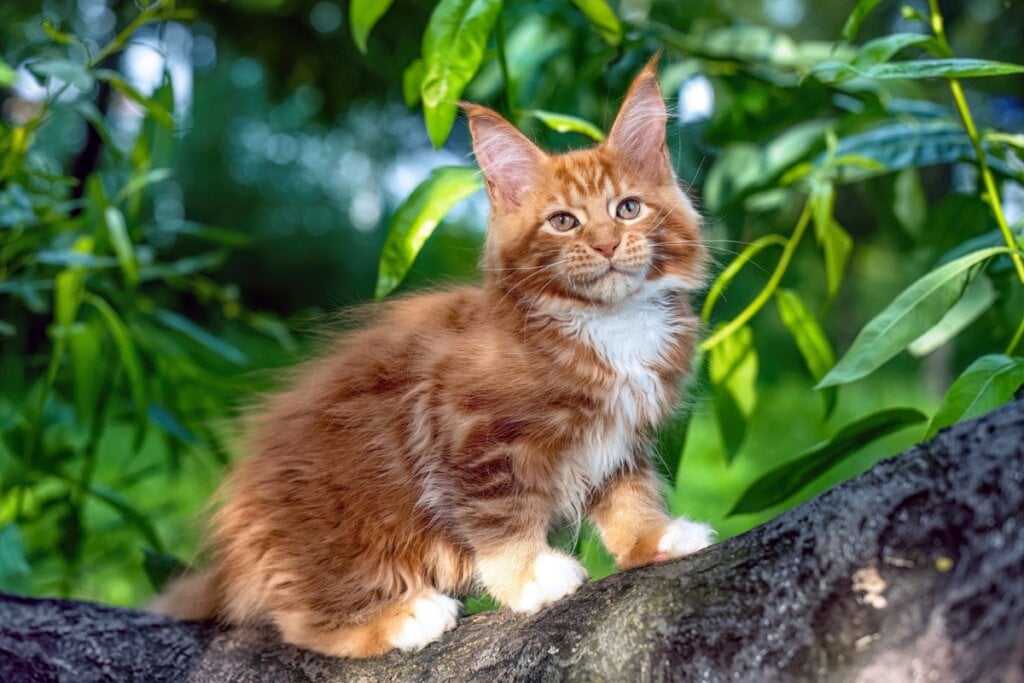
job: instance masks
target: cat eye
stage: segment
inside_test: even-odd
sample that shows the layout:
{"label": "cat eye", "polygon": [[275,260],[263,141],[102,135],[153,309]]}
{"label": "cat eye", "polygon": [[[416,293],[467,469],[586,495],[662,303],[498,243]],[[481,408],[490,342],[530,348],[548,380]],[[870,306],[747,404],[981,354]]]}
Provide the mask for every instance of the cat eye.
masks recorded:
{"label": "cat eye", "polygon": [[636,218],[639,214],[641,207],[639,200],[632,198],[627,198],[618,204],[616,211],[616,216],[620,219],[626,220]]}
{"label": "cat eye", "polygon": [[562,212],[555,214],[548,219],[549,224],[556,230],[562,232],[566,232],[579,226],[580,222],[571,214]]}

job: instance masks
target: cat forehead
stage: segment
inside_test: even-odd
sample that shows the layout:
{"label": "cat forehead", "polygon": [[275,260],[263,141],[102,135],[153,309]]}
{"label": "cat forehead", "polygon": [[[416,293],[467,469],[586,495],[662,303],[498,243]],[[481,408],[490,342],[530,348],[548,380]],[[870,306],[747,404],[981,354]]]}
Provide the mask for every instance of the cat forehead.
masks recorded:
{"label": "cat forehead", "polygon": [[552,182],[547,188],[553,196],[569,202],[595,196],[604,197],[615,196],[636,187],[637,182],[633,175],[619,160],[614,152],[603,146],[577,150],[550,157],[549,162]]}

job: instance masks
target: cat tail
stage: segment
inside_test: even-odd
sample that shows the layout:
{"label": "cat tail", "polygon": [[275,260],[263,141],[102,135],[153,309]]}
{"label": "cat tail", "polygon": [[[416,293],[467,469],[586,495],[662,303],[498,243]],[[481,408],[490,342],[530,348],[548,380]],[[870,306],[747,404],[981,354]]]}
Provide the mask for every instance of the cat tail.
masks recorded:
{"label": "cat tail", "polygon": [[204,620],[217,617],[221,610],[221,592],[213,569],[188,573],[170,581],[161,592],[148,607],[147,611],[164,614],[180,620]]}

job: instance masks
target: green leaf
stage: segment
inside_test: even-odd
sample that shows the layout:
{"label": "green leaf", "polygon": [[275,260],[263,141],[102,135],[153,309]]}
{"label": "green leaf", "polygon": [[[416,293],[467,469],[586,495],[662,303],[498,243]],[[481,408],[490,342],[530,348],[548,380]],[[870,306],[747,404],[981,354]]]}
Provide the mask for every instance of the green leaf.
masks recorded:
{"label": "green leaf", "polygon": [[895,300],[869,322],[860,332],[847,352],[818,385],[818,388],[849,383],[868,375],[900,352],[940,320],[960,297],[976,271],[976,266],[989,258],[1010,251],[1003,246],[974,252],[937,268],[923,276],[898,295]]}
{"label": "green leaf", "polygon": [[403,99],[407,107],[411,109],[419,103],[421,96],[421,87],[424,76],[424,64],[422,58],[417,58],[404,70],[402,79]]}
{"label": "green leaf", "polygon": [[[856,154],[879,164],[887,171],[962,161],[975,161],[976,157],[970,140],[961,124],[946,120],[930,120],[926,121],[902,121],[886,124],[840,139],[835,153],[837,158]],[[846,167],[840,175],[841,182],[853,182],[878,174],[878,169]],[[987,161],[993,169],[1006,176],[1017,178],[1020,174],[995,155],[987,153]],[[821,154],[815,162],[820,166],[827,162],[826,154]]]}
{"label": "green leaf", "polygon": [[210,333],[183,316],[165,309],[158,309],[153,314],[154,319],[170,329],[178,332],[218,356],[236,365],[245,365],[249,362],[247,355],[242,351],[232,344]]}
{"label": "green leaf", "polygon": [[996,300],[997,294],[990,279],[984,274],[975,279],[968,287],[960,299],[942,318],[938,323],[911,343],[908,347],[909,353],[916,357],[926,356],[949,341],[980,317]]}
{"label": "green leaf", "polygon": [[101,363],[102,355],[102,341],[103,329],[95,320],[87,323],[76,325],[69,336],[68,343],[72,363],[73,393],[77,413],[76,417],[84,423],[90,422],[97,404],[105,365]]}
{"label": "green leaf", "polygon": [[843,427],[835,436],[812,447],[791,460],[759,477],[741,496],[728,515],[733,515],[759,512],[777,504],[799,491],[829,469],[862,447],[886,435],[925,421],[927,417],[917,409],[903,408],[894,408],[880,411],[862,418]]}
{"label": "green leaf", "polygon": [[0,87],[9,87],[13,86],[17,79],[17,72],[12,68],[0,57]]}
{"label": "green leaf", "polygon": [[139,271],[134,249],[127,228],[124,216],[120,210],[113,206],[108,206],[104,212],[104,219],[111,244],[127,283],[131,286],[135,286],[139,280]]}
{"label": "green leaf", "polygon": [[599,142],[605,140],[605,133],[595,125],[578,117],[541,110],[527,110],[522,113],[526,116],[531,116],[536,118],[551,129],[561,133],[572,132],[579,133]]}
{"label": "green leaf", "polygon": [[30,72],[44,80],[48,77],[52,77],[57,80],[68,84],[84,92],[91,90],[95,81],[93,75],[82,65],[66,59],[50,59],[33,62],[27,65]]}
{"label": "green leaf", "polygon": [[370,33],[379,20],[386,14],[394,0],[350,0],[349,12],[350,26],[352,36],[358,50],[365,55],[367,51],[367,40]]}
{"label": "green leaf", "polygon": [[978,358],[954,381],[929,425],[926,438],[931,438],[940,430],[957,422],[980,416],[996,408],[1010,400],[1024,383],[1024,358],[1012,357],[1002,354],[990,354]]}
{"label": "green leaf", "polygon": [[109,83],[113,89],[140,106],[158,123],[166,129],[173,131],[175,126],[172,113],[163,103],[153,97],[147,97],[130,84],[117,72],[107,69],[98,69],[96,73],[96,77]]}
{"label": "green leaf", "polygon": [[128,379],[129,387],[135,408],[136,428],[136,443],[140,442],[147,423],[147,392],[145,378],[134,340],[127,327],[114,309],[105,299],[88,292],[83,299],[96,309],[104,323],[118,352],[122,367]]}
{"label": "green leaf", "polygon": [[709,351],[709,376],[716,389],[715,404],[720,429],[726,448],[727,460],[731,462],[742,445],[748,423],[756,404],[756,383],[758,372],[758,357],[753,338],[753,333],[749,326],[742,326]]}
{"label": "green leaf", "polygon": [[811,197],[816,238],[824,254],[828,299],[830,303],[837,294],[842,281],[853,245],[852,238],[833,217],[835,194],[834,185],[830,182],[819,182],[814,184]]}
{"label": "green leaf", "polygon": [[115,196],[111,203],[116,205],[136,195],[148,186],[158,183],[168,178],[173,176],[173,170],[169,168],[158,168],[149,170],[143,173],[133,176]]}
{"label": "green leaf", "polygon": [[[68,268],[59,273],[55,278],[54,291],[54,319],[56,324],[62,328],[69,329],[75,321],[85,293],[85,282],[86,270],[76,264],[71,264]],[[77,239],[69,254],[85,257],[90,256],[94,245],[94,238],[86,236],[82,236]]]}
{"label": "green leaf", "polygon": [[894,56],[902,50],[912,46],[930,45],[935,39],[923,34],[909,33],[897,33],[884,36],[864,43],[858,50],[852,62],[853,66],[860,68],[887,62]]}
{"label": "green leaf", "polygon": [[481,65],[484,55],[487,41],[501,9],[501,0],[440,0],[432,13],[423,37],[422,54],[424,69],[421,91],[425,119],[429,135],[435,147],[439,149],[446,141],[456,117],[458,99]]}
{"label": "green leaf", "polygon": [[390,224],[381,256],[375,296],[378,300],[384,298],[400,284],[422,247],[439,223],[455,204],[480,189],[482,185],[480,173],[475,169],[467,167],[441,167],[433,169],[428,178],[415,189],[397,210]]}
{"label": "green leaf", "polygon": [[882,0],[858,0],[853,11],[843,26],[840,36],[840,40],[848,42],[853,40],[856,36],[862,23],[871,12]]}
{"label": "green leaf", "polygon": [[118,492],[103,484],[93,483],[88,486],[88,493],[107,504],[120,514],[123,519],[137,529],[151,546],[159,551],[163,552],[163,545],[154,525],[148,520],[146,516],[137,510]]}
{"label": "green leaf", "polygon": [[609,45],[617,46],[621,43],[623,36],[623,28],[618,18],[605,0],[573,0],[573,2],[588,19],[601,36]]}
{"label": "green leaf", "polygon": [[[776,291],[776,302],[780,317],[793,338],[813,379],[818,382],[835,363],[835,355],[827,336],[816,317],[807,307],[797,292],[787,289],[781,288]],[[831,413],[836,401],[836,391],[833,386],[824,390],[826,414]]]}
{"label": "green leaf", "polygon": [[990,77],[1024,73],[1024,66],[1009,63],[967,58],[950,58],[946,59],[912,60],[877,64],[861,67],[854,64],[849,65],[836,62],[829,62],[817,65],[810,71],[825,83],[841,82],[858,77],[880,80],[899,79],[917,80],[935,78],[967,78]]}

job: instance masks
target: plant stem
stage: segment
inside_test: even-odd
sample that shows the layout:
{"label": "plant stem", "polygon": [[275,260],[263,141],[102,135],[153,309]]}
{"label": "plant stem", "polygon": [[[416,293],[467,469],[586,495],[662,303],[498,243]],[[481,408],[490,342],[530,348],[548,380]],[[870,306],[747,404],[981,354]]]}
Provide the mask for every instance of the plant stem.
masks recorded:
{"label": "plant stem", "polygon": [[701,344],[700,350],[705,352],[716,346],[744,325],[765,305],[779,285],[808,226],[813,213],[811,201],[807,200],[797,224],[784,249],[779,261],[765,286],[753,301],[738,315],[726,324]]}
{"label": "plant stem", "polygon": [[[988,164],[986,154],[958,78],[949,79],[949,87],[957,110],[961,118],[974,150],[985,190],[984,198],[990,207],[1006,244],[1012,250],[1011,257],[1019,279],[1024,285],[1024,260],[1021,256],[1016,240],[1003,212],[999,192]],[[948,56],[952,54],[944,29],[944,21],[939,9],[937,0],[929,0],[932,28],[942,52]]]}
{"label": "plant stem", "polygon": [[1013,337],[1007,347],[1005,353],[1007,356],[1011,356],[1015,352],[1018,345],[1024,337],[1024,318],[1023,316]]}

